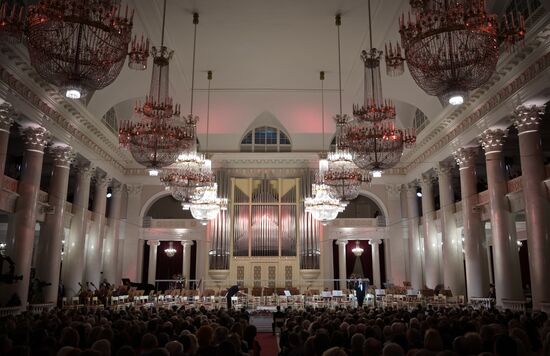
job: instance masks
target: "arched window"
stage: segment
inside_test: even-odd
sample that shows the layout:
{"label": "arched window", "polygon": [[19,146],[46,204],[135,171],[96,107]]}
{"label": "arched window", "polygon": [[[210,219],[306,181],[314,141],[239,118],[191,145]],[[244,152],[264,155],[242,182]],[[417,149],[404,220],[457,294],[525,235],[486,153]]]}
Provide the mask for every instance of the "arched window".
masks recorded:
{"label": "arched window", "polygon": [[415,113],[413,124],[414,128],[415,128],[417,133],[418,133],[424,129],[429,123],[429,121],[426,115],[419,109],[417,109]]}
{"label": "arched window", "polygon": [[246,133],[241,142],[241,151],[246,152],[287,152],[291,151],[291,143],[288,135],[283,131],[273,127],[264,126],[255,128]]}
{"label": "arched window", "polygon": [[103,115],[102,121],[112,132],[117,133],[118,133],[118,124],[116,112],[114,108],[110,108],[104,116]]}

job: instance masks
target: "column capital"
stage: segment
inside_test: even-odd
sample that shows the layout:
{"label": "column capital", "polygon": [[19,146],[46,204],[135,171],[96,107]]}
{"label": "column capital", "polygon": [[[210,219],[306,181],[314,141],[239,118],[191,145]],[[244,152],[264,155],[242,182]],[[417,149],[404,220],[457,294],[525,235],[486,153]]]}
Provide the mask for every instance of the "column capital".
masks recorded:
{"label": "column capital", "polygon": [[108,177],[107,175],[103,174],[101,175],[97,174],[93,177],[96,187],[103,189],[104,188],[106,189],[107,187],[110,183],[112,178]]}
{"label": "column capital", "polygon": [[447,162],[439,162],[435,168],[434,169],[436,172],[438,176],[438,177],[450,175],[452,171],[452,164],[451,164]]}
{"label": "column capital", "polygon": [[45,145],[47,144],[49,139],[49,135],[45,128],[38,126],[30,126],[21,129],[22,138],[25,146],[25,150],[33,151],[43,153]]}
{"label": "column capital", "polygon": [[407,193],[414,192],[416,195],[416,191],[419,186],[419,181],[420,180],[416,179],[410,182],[405,185],[405,190],[406,188]]}
{"label": "column capital", "polygon": [[111,183],[110,187],[113,194],[121,193],[122,191],[123,186],[120,182],[112,180],[111,179]]}
{"label": "column capital", "polygon": [[429,171],[422,174],[420,179],[419,179],[422,190],[423,189],[428,186],[430,186],[436,182],[437,181],[437,177]]}
{"label": "column capital", "polygon": [[370,239],[368,243],[369,243],[369,245],[373,246],[382,244],[382,240],[380,239]]}
{"label": "column capital", "polygon": [[92,165],[88,163],[84,163],[80,162],[75,165],[74,166],[76,170],[77,174],[88,178],[89,180],[95,172],[95,167]]}
{"label": "column capital", "polygon": [[402,184],[385,184],[385,190],[387,195],[389,199],[400,199],[400,195],[402,190]]}
{"label": "column capital", "polygon": [[158,246],[160,245],[160,241],[158,240],[147,240],[147,245],[152,246]]}
{"label": "column capital", "polygon": [[507,134],[507,130],[501,129],[488,129],[483,132],[480,137],[480,142],[485,152],[485,155],[492,153],[498,153],[502,151],[504,142]]}
{"label": "column capital", "polygon": [[143,187],[143,185],[141,184],[127,184],[126,187],[127,191],[129,196],[137,197],[141,195]]}
{"label": "column capital", "polygon": [[348,240],[338,239],[336,242],[337,245],[346,246],[348,244]]}
{"label": "column capital", "polygon": [[184,240],[180,242],[183,247],[190,246],[191,246],[195,243],[193,241],[185,240]]}
{"label": "column capital", "polygon": [[53,159],[54,166],[59,167],[66,168],[70,168],[70,163],[75,159],[75,154],[71,147],[66,145],[54,145],[49,149],[49,153],[52,155]]}
{"label": "column capital", "polygon": [[466,147],[460,148],[453,153],[456,163],[459,165],[460,169],[470,167],[475,165],[475,159],[477,156],[479,151],[479,147],[475,146],[473,147]]}
{"label": "column capital", "polygon": [[11,104],[7,102],[3,102],[5,103],[0,104],[0,131],[4,131],[9,132],[9,130],[15,119],[18,115]]}
{"label": "column capital", "polygon": [[518,131],[518,135],[531,132],[538,132],[545,110],[545,105],[539,106],[533,105],[531,106],[520,106],[514,111],[514,115],[512,115],[512,121],[514,125]]}

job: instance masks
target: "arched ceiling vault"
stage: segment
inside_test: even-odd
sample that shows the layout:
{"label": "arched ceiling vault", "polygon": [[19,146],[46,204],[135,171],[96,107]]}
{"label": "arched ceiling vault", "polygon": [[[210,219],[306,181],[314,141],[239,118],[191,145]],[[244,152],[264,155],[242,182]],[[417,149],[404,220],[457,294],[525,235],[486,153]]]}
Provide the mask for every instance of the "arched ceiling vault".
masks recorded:
{"label": "arched ceiling vault", "polygon": [[[367,2],[363,0],[305,1],[284,0],[272,1],[240,0],[236,1],[216,0],[204,1],[180,0],[168,0],[167,25],[167,45],[175,51],[170,70],[171,92],[176,102],[182,104],[182,113],[187,114],[189,109],[193,26],[191,13],[196,10],[200,14],[197,49],[195,111],[201,118],[199,133],[206,132],[206,70],[213,70],[210,132],[220,138],[241,136],[254,119],[264,111],[269,111],[277,118],[291,136],[318,136],[321,131],[320,119],[321,110],[319,70],[326,70],[325,114],[327,134],[335,130],[331,117],[338,112],[338,82],[337,41],[334,15],[340,12],[342,16],[341,38],[342,42],[343,112],[350,114],[353,103],[362,103],[363,64],[358,54],[368,46]],[[116,105],[119,119],[128,119],[134,102],[147,94],[151,72],[151,65],[146,72],[137,72],[125,68],[114,84],[94,94],[87,107],[97,117],[101,117],[112,107]],[[385,65],[381,64],[385,96],[397,103],[399,120],[406,125],[413,125],[410,115],[418,107],[429,117],[435,117],[441,110],[440,102],[418,88],[408,73],[398,78],[390,78],[385,75]],[[397,16],[410,9],[407,0],[384,1],[372,0],[375,45],[381,49],[388,40],[395,41],[398,37]],[[159,45],[162,0],[127,0],[130,6],[136,8],[135,33],[143,33],[150,38],[152,45]],[[236,150],[238,143],[237,139],[228,141],[226,147],[211,147],[220,150]]]}

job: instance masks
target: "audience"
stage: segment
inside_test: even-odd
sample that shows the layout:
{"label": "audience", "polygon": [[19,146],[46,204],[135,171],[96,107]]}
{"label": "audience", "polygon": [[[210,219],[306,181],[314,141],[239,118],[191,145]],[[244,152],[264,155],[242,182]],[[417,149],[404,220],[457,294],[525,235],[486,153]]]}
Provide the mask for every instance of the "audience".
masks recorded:
{"label": "audience", "polygon": [[[264,350],[284,356],[356,356],[493,355],[497,356],[532,355],[550,356],[550,322],[545,313],[536,312],[533,316],[498,310],[475,310],[469,307],[445,309],[418,307],[414,310],[365,308],[360,310],[350,309],[327,310],[323,309],[287,310],[285,323],[279,336],[279,350]],[[55,310],[38,315],[27,313],[0,319],[0,355],[114,356],[157,355],[180,356],[260,356],[263,351],[258,343],[256,326],[248,324],[248,313],[240,311],[171,308],[173,309],[131,308],[123,310]]]}

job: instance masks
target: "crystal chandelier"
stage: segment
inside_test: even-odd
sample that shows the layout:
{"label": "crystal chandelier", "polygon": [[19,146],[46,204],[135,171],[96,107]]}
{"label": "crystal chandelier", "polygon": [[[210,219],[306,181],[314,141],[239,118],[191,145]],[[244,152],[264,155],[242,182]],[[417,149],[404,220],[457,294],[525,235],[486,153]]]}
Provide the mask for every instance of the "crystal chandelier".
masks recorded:
{"label": "crystal chandelier", "polygon": [[[341,200],[348,202],[356,198],[359,194],[360,187],[363,180],[363,175],[360,170],[353,161],[350,153],[342,142],[342,129],[348,120],[348,116],[342,114],[342,98],[341,75],[341,67],[340,34],[338,29],[338,68],[339,90],[339,114],[334,117],[336,124],[336,146],[334,151],[328,154],[327,167],[326,171],[322,172],[323,176],[323,182],[331,188],[335,196]],[[341,22],[341,17],[338,13],[335,20],[339,30]]]}
{"label": "crystal chandelier", "polygon": [[364,250],[360,245],[359,241],[356,241],[356,245],[353,249],[352,247],[352,252],[356,257],[360,257],[363,254]]}
{"label": "crystal chandelier", "polygon": [[324,123],[324,84],[325,75],[324,71],[320,71],[321,89],[321,102],[322,139],[322,149],[319,158],[319,169],[315,177],[315,183],[312,184],[312,197],[307,197],[304,201],[305,212],[311,214],[314,219],[321,221],[321,223],[325,225],[336,218],[339,212],[343,211],[345,206],[341,204],[339,199],[332,197],[333,193],[331,187],[325,184],[324,185],[325,174],[329,168],[328,161],[326,158],[324,136],[325,136]]}
{"label": "crystal chandelier", "polygon": [[[182,208],[187,211],[192,204],[191,199],[201,199],[200,195],[201,191],[197,191],[196,188],[209,185],[215,180],[212,172],[210,159],[206,159],[204,155],[197,152],[195,143],[192,150],[180,154],[175,164],[163,170],[160,179],[175,199],[182,202]],[[212,77],[212,71],[208,71],[207,75],[208,83],[207,127],[206,142],[206,150],[208,150],[209,126],[210,85]],[[191,92],[194,93],[194,77],[193,75]],[[191,107],[193,107],[193,94],[191,100]]]}
{"label": "crystal chandelier", "polygon": [[0,7],[0,36],[11,42],[19,42],[25,37],[31,63],[40,76],[50,83],[59,87],[67,98],[77,99],[86,96],[89,92],[102,89],[111,84],[119,76],[127,55],[129,55],[129,68],[141,70],[145,69],[148,55],[148,41],[134,39],[130,46],[133,23],[133,11],[129,12],[128,7],[122,9],[118,0],[40,0],[37,4],[28,6],[26,17],[24,17],[25,8],[14,5],[10,7],[5,1]]}
{"label": "crystal chandelier", "polygon": [[160,180],[175,199],[182,202],[182,206],[187,210],[192,198],[195,194],[195,188],[210,184],[213,178],[211,168],[206,162],[205,157],[194,149],[180,154],[177,159],[176,163],[162,170],[160,174]]}
{"label": "crystal chandelier", "polygon": [[462,104],[467,97],[468,93],[486,83],[495,71],[499,56],[499,42],[504,42],[511,46],[524,37],[525,31],[524,19],[520,16],[516,18],[506,16],[500,26],[496,15],[488,14],[485,0],[411,0],[410,4],[416,14],[411,18],[410,12],[407,20],[403,14],[399,22],[399,31],[405,56],[404,58],[399,45],[386,47],[386,63],[388,75],[399,75],[403,73],[405,58],[413,79],[427,94],[439,97],[441,101],[456,105]]}
{"label": "crystal chandelier", "polygon": [[353,111],[353,119],[347,122],[343,128],[342,140],[353,155],[353,161],[361,169],[371,172],[373,177],[380,177],[383,170],[391,168],[399,162],[404,148],[413,145],[416,141],[415,129],[400,129],[395,127],[396,111],[392,102],[383,98],[380,68],[380,59],[382,52],[374,48],[372,42],[372,26],[370,0],[368,1],[369,20],[370,51],[362,51],[361,57],[364,63],[364,103],[362,107],[355,105]]}
{"label": "crystal chandelier", "polygon": [[171,241],[169,244],[169,247],[164,250],[165,254],[170,258],[172,258],[177,252],[177,250],[173,247],[173,243]]}
{"label": "crystal chandelier", "polygon": [[311,214],[314,219],[319,221],[324,225],[335,219],[340,212],[344,211],[345,205],[342,204],[339,199],[333,197],[332,195],[331,188],[327,185],[323,183],[319,183],[312,186],[312,197],[307,197],[304,201],[305,211]]}
{"label": "crystal chandelier", "polygon": [[359,168],[353,161],[352,155],[347,148],[341,141],[341,131],[348,119],[347,115],[336,115],[335,118],[337,130],[336,137],[336,144],[335,151],[328,154],[328,168],[324,174],[324,183],[331,187],[336,197],[348,202],[358,197],[362,182],[370,182],[370,175],[362,172]]}
{"label": "crystal chandelier", "polygon": [[150,175],[158,175],[158,170],[175,163],[180,153],[191,148],[196,139],[196,124],[199,119],[191,114],[183,122],[179,119],[180,111],[180,106],[174,103],[172,98],[169,94],[169,63],[174,52],[164,46],[164,41],[166,10],[166,0],[164,0],[161,44],[159,48],[153,47],[151,52],[153,56],[153,69],[149,95],[147,95],[143,104],[138,101],[135,107],[135,112],[139,119],[138,123],[128,120],[121,123],[119,130],[119,141],[121,145],[129,150],[137,162],[149,169]]}
{"label": "crystal chandelier", "polygon": [[221,210],[226,210],[228,202],[227,199],[217,197],[217,182],[206,186],[195,188],[196,194],[191,203],[190,210],[193,217],[201,222],[202,225],[207,225],[209,220],[215,219]]}
{"label": "crystal chandelier", "polygon": [[[192,216],[196,219],[200,220],[203,225],[207,224],[209,220],[215,219],[221,210],[226,210],[228,203],[227,199],[217,197],[217,183],[212,183],[214,179],[213,175],[210,172],[211,183],[209,184],[195,189],[195,194],[191,202],[190,208]],[[210,109],[210,92],[212,76],[212,71],[207,72],[208,85],[207,108],[207,119],[206,146],[206,150],[208,153]],[[209,159],[207,164],[210,168],[212,166]],[[182,206],[185,210],[185,207],[182,203]]]}

